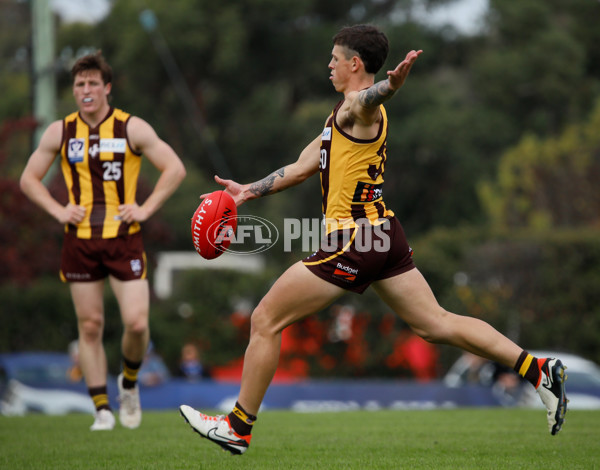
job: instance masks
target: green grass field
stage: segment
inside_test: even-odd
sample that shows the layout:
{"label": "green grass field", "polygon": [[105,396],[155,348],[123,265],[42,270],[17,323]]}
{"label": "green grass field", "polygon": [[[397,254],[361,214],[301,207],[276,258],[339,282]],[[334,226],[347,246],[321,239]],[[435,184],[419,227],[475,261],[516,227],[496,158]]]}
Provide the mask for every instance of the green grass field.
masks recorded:
{"label": "green grass field", "polygon": [[0,417],[0,468],[9,470],[26,469],[119,469],[265,469],[518,469],[600,469],[600,411],[570,411],[562,432],[557,436],[549,436],[543,410],[502,409],[498,408],[421,411],[368,411],[333,413],[301,414],[284,411],[269,411],[261,413],[253,434],[253,442],[248,452],[242,456],[233,456],[195,434],[176,411],[162,412],[145,412],[142,426],[136,430],[124,429],[118,426],[111,432],[89,432],[92,417],[78,414],[57,417],[37,415],[22,417]]}

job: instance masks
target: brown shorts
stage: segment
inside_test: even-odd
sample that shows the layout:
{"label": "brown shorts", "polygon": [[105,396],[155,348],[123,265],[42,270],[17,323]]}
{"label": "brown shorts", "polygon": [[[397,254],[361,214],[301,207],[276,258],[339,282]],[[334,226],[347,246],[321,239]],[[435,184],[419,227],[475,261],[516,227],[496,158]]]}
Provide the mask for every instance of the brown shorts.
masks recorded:
{"label": "brown shorts", "polygon": [[335,285],[354,292],[363,293],[372,282],[392,277],[415,268],[412,258],[412,250],[408,244],[402,226],[396,217],[388,218],[381,226],[362,225],[356,228],[339,230],[331,232],[321,244],[321,249],[303,260],[308,269],[321,278]]}
{"label": "brown shorts", "polygon": [[72,233],[66,233],[63,242],[60,275],[63,282],[89,282],[103,279],[110,275],[122,281],[141,279],[146,279],[147,273],[146,259],[141,232],[109,239],[79,239]]}

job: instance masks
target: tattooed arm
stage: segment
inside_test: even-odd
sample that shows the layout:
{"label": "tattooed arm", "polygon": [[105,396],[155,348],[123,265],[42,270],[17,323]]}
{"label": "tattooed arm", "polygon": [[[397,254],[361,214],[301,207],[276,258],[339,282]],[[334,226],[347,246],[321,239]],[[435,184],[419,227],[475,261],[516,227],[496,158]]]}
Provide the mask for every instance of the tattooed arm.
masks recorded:
{"label": "tattooed arm", "polygon": [[321,134],[302,151],[297,161],[273,172],[264,178],[260,180],[250,184],[243,185],[231,180],[225,180],[215,175],[215,181],[225,187],[226,191],[231,194],[238,206],[249,200],[276,193],[300,183],[319,170]]}
{"label": "tattooed arm", "polygon": [[422,52],[421,50],[417,51],[413,50],[407,54],[406,58],[393,70],[387,72],[388,78],[377,83],[365,90],[358,93],[358,101],[364,107],[374,107],[378,106],[392,97],[395,92],[403,85],[415,61]]}
{"label": "tattooed arm", "polygon": [[269,175],[261,180],[251,184],[248,189],[251,193],[257,197],[268,195],[281,190],[282,189],[274,189],[274,184],[276,179],[279,178],[280,180],[284,178],[287,166],[279,169]]}
{"label": "tattooed arm", "polygon": [[378,82],[363,90],[351,93],[346,96],[347,103],[345,113],[340,113],[342,126],[347,125],[353,125],[357,123],[361,126],[370,126],[379,119],[379,106],[391,98],[395,93],[404,83],[415,61],[422,52],[413,50],[408,53],[403,61],[393,70],[387,72],[388,78]]}
{"label": "tattooed arm", "polygon": [[376,83],[367,89],[358,92],[357,99],[359,103],[362,107],[372,108],[378,106],[392,97],[397,89],[391,89],[389,78]]}

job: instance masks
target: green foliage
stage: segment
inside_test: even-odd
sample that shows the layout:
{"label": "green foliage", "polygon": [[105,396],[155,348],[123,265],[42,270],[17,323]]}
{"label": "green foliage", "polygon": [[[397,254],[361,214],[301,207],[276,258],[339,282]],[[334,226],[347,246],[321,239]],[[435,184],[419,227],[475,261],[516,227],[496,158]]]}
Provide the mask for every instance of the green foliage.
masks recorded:
{"label": "green foliage", "polygon": [[[600,320],[600,295],[597,287],[600,280],[600,239],[597,229],[579,230],[562,229],[549,232],[527,231],[492,231],[470,230],[438,230],[414,244],[416,264],[431,283],[441,305],[454,312],[482,318],[524,347],[531,349],[551,349],[574,352],[600,362],[600,349],[596,341]],[[440,282],[442,272],[446,280],[454,280],[453,284]]]}
{"label": "green foliage", "polygon": [[[409,49],[425,49],[402,92],[387,105],[390,118],[389,157],[386,190],[387,204],[398,212],[409,234],[420,234],[438,225],[449,226],[484,222],[484,211],[476,196],[479,180],[493,178],[499,154],[528,133],[547,137],[585,116],[600,90],[598,48],[600,37],[594,20],[599,14],[600,4],[588,0],[558,1],[491,2],[485,28],[479,36],[463,36],[410,21],[412,1],[394,2],[351,1],[341,2],[242,0],[217,3],[206,0],[181,0],[177,2],[114,0],[109,16],[97,24],[58,24],[57,33],[59,100],[57,118],[73,110],[69,69],[74,58],[85,50],[102,49],[114,68],[113,104],[147,119],[183,158],[189,170],[196,167],[208,181],[216,170],[210,147],[215,144],[232,175],[240,181],[253,181],[294,160],[304,145],[319,133],[327,114],[338,99],[326,76],[332,37],[339,26],[357,22],[375,22],[390,36],[390,57],[377,79],[385,78],[385,69],[394,67]],[[31,113],[26,73],[28,17],[26,5],[2,5],[3,22],[0,51],[8,66],[1,69],[0,82],[6,91],[0,103],[0,118]],[[182,100],[182,89],[165,67],[161,41],[179,70],[190,96]],[[313,202],[285,193],[277,205],[286,211],[301,210]],[[157,29],[151,35],[140,25],[140,14],[150,8],[158,20]],[[14,153],[20,168],[29,148]],[[194,121],[205,122],[205,133],[199,133]]]}
{"label": "green foliage", "polygon": [[8,351],[31,350],[67,350],[68,342],[77,337],[76,322],[74,317],[73,308],[68,288],[55,279],[48,279],[44,278],[38,280],[34,285],[27,287],[6,283],[0,285],[0,295],[2,299],[2,315],[8,321],[3,321],[3,326],[0,330],[0,350],[4,352]]}
{"label": "green foliage", "polygon": [[26,74],[12,74],[0,73],[0,88],[7,90],[11,90],[11,93],[9,94],[0,101],[0,115],[6,119],[19,117],[22,112],[22,104],[28,100],[30,92],[29,87],[29,81]]}
{"label": "green foliage", "polygon": [[16,118],[22,115],[23,104],[28,102],[30,94],[28,74],[29,70],[29,52],[27,48],[31,31],[28,26],[24,27],[29,17],[28,5],[18,2],[4,2],[0,7],[1,14],[0,19],[0,86],[3,92],[0,102],[0,123],[9,118]]}
{"label": "green foliage", "polygon": [[[154,300],[151,309],[151,334],[154,344],[171,368],[175,371],[183,343],[191,341],[198,344],[203,352],[203,360],[207,366],[223,365],[242,356],[247,345],[249,329],[237,329],[232,318],[234,314],[247,316],[268,288],[270,277],[268,272],[262,275],[246,275],[231,271],[192,270],[176,272],[174,282],[175,290],[171,298],[163,301]],[[190,256],[198,256],[191,252]]]}
{"label": "green foliage", "polygon": [[532,135],[525,135],[516,146],[505,153],[500,162],[497,179],[494,183],[480,183],[480,195],[492,224],[496,226],[529,227],[540,229],[555,227],[598,226],[600,207],[600,195],[597,186],[600,175],[600,141],[597,130],[600,125],[600,99],[587,121],[580,124],[569,125],[557,138],[541,139]]}
{"label": "green foliage", "polygon": [[568,117],[575,118],[580,117],[589,110],[589,102],[597,92],[598,78],[587,71],[589,57],[581,37],[574,34],[579,25],[575,18],[587,24],[574,4],[557,1],[541,2],[534,0],[526,0],[518,2],[491,1],[492,9],[489,17],[490,33],[486,38],[489,46],[480,50],[473,62],[475,84],[480,95],[489,106],[499,109],[506,117],[517,124],[515,138],[526,130],[542,134],[551,134],[560,130]]}
{"label": "green foliage", "polygon": [[11,179],[0,179],[0,247],[0,280],[4,280],[22,284],[30,283],[36,277],[52,272],[57,274],[59,268],[60,240],[64,230],[62,226],[28,200],[18,188],[18,183]]}
{"label": "green foliage", "polygon": [[[0,295],[2,303],[3,326],[0,330],[0,352],[30,350],[67,351],[68,344],[77,337],[77,323],[68,287],[55,276],[38,278],[35,283],[26,286],[13,283],[0,283]],[[108,290],[105,294],[105,322],[104,335],[107,355],[112,372],[118,373],[120,364],[120,341],[122,330],[118,306],[112,294]]]}

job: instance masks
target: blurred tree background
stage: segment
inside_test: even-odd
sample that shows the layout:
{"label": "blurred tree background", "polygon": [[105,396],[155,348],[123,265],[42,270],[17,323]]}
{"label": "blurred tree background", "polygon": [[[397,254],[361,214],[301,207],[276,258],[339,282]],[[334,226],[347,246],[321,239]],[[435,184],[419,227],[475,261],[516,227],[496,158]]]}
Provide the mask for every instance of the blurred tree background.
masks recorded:
{"label": "blurred tree background", "polygon": [[[231,0],[223,3],[204,0],[113,0],[108,15],[94,23],[68,23],[55,16],[56,40],[57,119],[74,110],[69,68],[83,52],[101,49],[114,70],[112,104],[147,119],[184,160],[189,174],[182,187],[143,229],[151,265],[160,251],[191,251],[189,221],[201,194],[218,188],[211,178],[215,173],[244,182],[253,181],[296,159],[303,147],[320,133],[325,119],[339,98],[327,80],[332,36],[344,25],[362,22],[376,23],[390,38],[390,54],[378,80],[412,49],[424,49],[403,90],[386,106],[390,120],[385,199],[401,220],[415,250],[415,260],[445,308],[485,319],[526,348],[567,350],[600,361],[600,343],[595,339],[600,329],[600,103],[600,3],[593,0],[490,0],[479,28],[466,33],[450,25],[427,22],[428,13],[455,0],[295,0]],[[0,2],[0,195],[0,351],[31,349],[65,350],[77,332],[68,290],[57,277],[62,228],[28,201],[18,190],[18,178],[31,151],[36,123],[32,116],[31,7],[28,1],[4,0]],[[202,345],[208,365],[222,365],[242,354],[245,344],[230,317],[235,311],[255,305],[282,269],[308,253],[288,253],[279,245],[269,251],[264,273],[253,276],[229,272],[177,272],[175,290],[169,299],[153,298],[151,320],[153,343],[174,370],[182,343],[192,339]],[[363,356],[361,375],[403,375],[406,371],[382,366],[393,352],[394,337],[405,330],[400,321],[387,322],[387,308],[369,292],[362,296],[349,295],[340,300],[355,310],[355,328],[362,317],[364,344],[354,346]],[[320,218],[320,195],[318,177],[298,187],[240,208],[242,213],[262,216],[281,228],[284,217]],[[116,305],[108,294],[106,340],[110,357],[117,357],[120,329]],[[350,369],[312,360],[311,375],[350,374]],[[349,340],[327,345],[327,355],[342,365],[351,347]],[[145,164],[140,197],[151,188],[156,174]],[[459,353],[451,348],[441,348],[441,372]],[[47,183],[60,198],[65,196],[59,172]],[[315,317],[327,329],[333,326],[329,310]],[[391,339],[380,345],[383,327]],[[325,346],[309,354],[321,355]]]}

